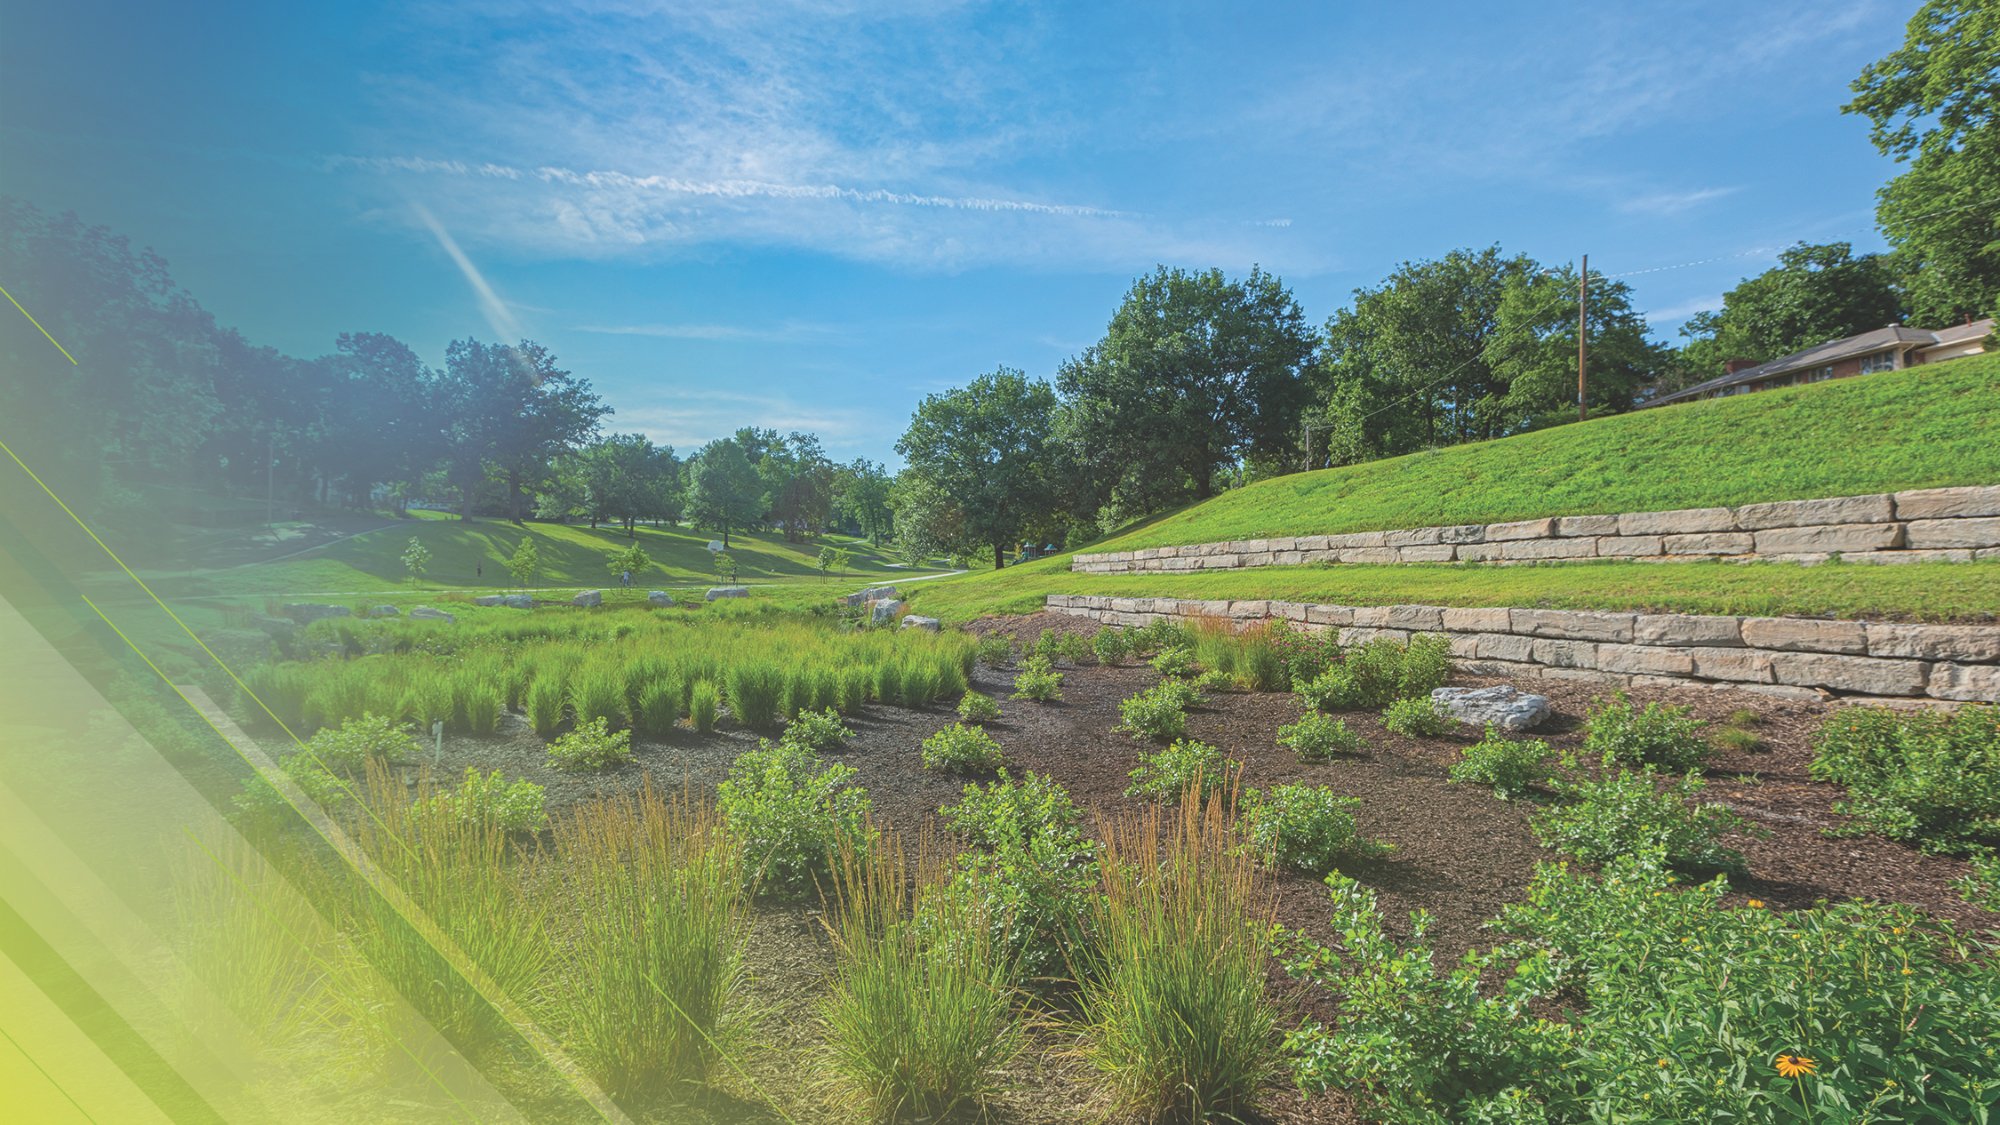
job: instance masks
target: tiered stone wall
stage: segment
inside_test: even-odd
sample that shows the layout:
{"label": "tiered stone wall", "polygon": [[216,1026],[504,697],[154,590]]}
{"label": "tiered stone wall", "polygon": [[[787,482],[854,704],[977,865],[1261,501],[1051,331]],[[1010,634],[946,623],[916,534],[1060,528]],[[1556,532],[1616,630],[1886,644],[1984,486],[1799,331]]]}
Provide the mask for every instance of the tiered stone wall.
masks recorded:
{"label": "tiered stone wall", "polygon": [[1338,629],[1343,646],[1383,636],[1404,640],[1417,633],[1444,634],[1464,671],[1482,675],[1589,679],[1616,685],[1670,687],[1705,685],[1802,698],[1836,696],[1909,701],[2000,701],[2000,625],[1934,625],[1800,619],[1411,605],[1356,607],[1261,600],[1210,601],[1051,594],[1048,609],[1113,625],[1140,627],[1158,618],[1234,620],[1239,626],[1280,618],[1309,629]]}
{"label": "tiered stone wall", "polygon": [[1716,558],[1817,563],[1835,555],[1852,562],[1967,561],[2000,557],[2000,485],[1922,490],[1851,497],[1611,515],[1562,516],[1512,522],[1172,546],[1073,556],[1072,571],[1087,573],[1169,572],[1318,563],[1487,562],[1512,564],[1599,559],[1685,561]]}

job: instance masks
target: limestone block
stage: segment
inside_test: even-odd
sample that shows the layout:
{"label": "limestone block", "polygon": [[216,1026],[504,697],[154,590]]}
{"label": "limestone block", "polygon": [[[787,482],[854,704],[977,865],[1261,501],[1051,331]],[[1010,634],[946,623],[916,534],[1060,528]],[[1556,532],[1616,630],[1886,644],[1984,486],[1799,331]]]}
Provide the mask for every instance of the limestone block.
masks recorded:
{"label": "limestone block", "polygon": [[1933,520],[1917,520],[1907,524],[1907,546],[1913,549],[1944,548],[1989,548],[2000,544],[2000,517]]}
{"label": "limestone block", "polygon": [[1601,557],[1642,557],[1661,555],[1664,549],[1664,540],[1662,536],[1648,535],[1626,536],[1604,536],[1597,540],[1597,554]]}
{"label": "limestone block", "polygon": [[1242,556],[1241,565],[1245,567],[1260,567],[1273,565],[1276,556],[1275,552],[1265,551],[1248,553]]}
{"label": "limestone block", "polygon": [[1736,507],[1735,514],[1737,526],[1743,530],[1757,530],[1839,524],[1884,523],[1896,518],[1891,497],[1885,493],[1859,496],[1752,504]]}
{"label": "limestone block", "polygon": [[1443,629],[1443,609],[1439,607],[1418,605],[1400,605],[1389,607],[1387,623],[1389,627],[1424,632],[1436,632]]}
{"label": "limestone block", "polygon": [[747,587],[741,586],[725,586],[710,588],[706,592],[705,601],[713,601],[725,598],[741,598],[750,596]]}
{"label": "limestone block", "polygon": [[1963,626],[1881,623],[1870,622],[1865,625],[1867,654],[1872,656],[1925,659],[1981,663],[2000,663],[2000,626]]}
{"label": "limestone block", "polygon": [[1353,622],[1353,611],[1350,607],[1330,605],[1309,605],[1307,609],[1307,621],[1312,624],[1341,627],[1350,626]]}
{"label": "limestone block", "polygon": [[1489,542],[1526,540],[1548,538],[1554,535],[1555,522],[1553,518],[1538,519],[1486,525],[1484,539]]}
{"label": "limestone block", "polygon": [[1547,697],[1521,692],[1507,684],[1483,688],[1463,688],[1443,687],[1435,689],[1431,696],[1432,701],[1460,722],[1482,730],[1489,724],[1511,732],[1531,729],[1547,719],[1552,711]]}
{"label": "limestone block", "polygon": [[1569,538],[1589,536],[1619,535],[1619,515],[1579,515],[1558,517],[1555,522],[1554,535]]}
{"label": "limestone block", "polygon": [[1774,679],[1779,683],[1874,695],[1895,696],[1920,695],[1924,693],[1930,665],[1920,661],[1832,655],[1804,652],[1775,652],[1771,656]]}
{"label": "limestone block", "polygon": [[1513,609],[1509,611],[1511,627],[1515,632],[1538,637],[1628,643],[1633,640],[1636,615],[1631,613],[1526,609]]}
{"label": "limestone block", "polygon": [[1869,651],[1863,624],[1851,621],[1832,621],[1798,618],[1745,618],[1741,625],[1743,643],[1753,648],[1775,650],[1862,655]]}
{"label": "limestone block", "polygon": [[1385,547],[1375,548],[1342,548],[1339,553],[1341,563],[1362,563],[1385,564],[1401,561],[1397,549]]}
{"label": "limestone block", "polygon": [[1532,642],[1532,655],[1535,662],[1553,668],[1574,668],[1593,669],[1598,666],[1597,644],[1585,641],[1536,638]]}
{"label": "limestone block", "polygon": [[1481,659],[1528,662],[1533,660],[1533,638],[1509,633],[1483,633],[1476,636],[1475,655]]}
{"label": "limestone block", "polygon": [[1955,563],[1976,561],[1979,553],[1972,549],[1949,549],[1901,550],[1858,553],[1846,556],[1843,560],[1859,564],[1880,565],[1891,565],[1920,562],[1950,562]]}
{"label": "limestone block", "polygon": [[1390,611],[1392,607],[1384,606],[1353,607],[1351,625],[1363,628],[1385,628],[1390,626]]}
{"label": "limestone block", "polygon": [[1442,562],[1454,561],[1456,546],[1447,544],[1408,546],[1396,548],[1397,561],[1403,563]]}
{"label": "limestone block", "polygon": [[1277,565],[1281,566],[1301,564],[1304,560],[1304,556],[1302,552],[1295,550],[1272,551],[1271,560],[1271,565]]}
{"label": "limestone block", "polygon": [[1903,525],[1894,523],[1846,523],[1787,527],[1757,531],[1754,535],[1755,551],[1762,555],[1797,553],[1863,552],[1895,549],[1903,545]]}
{"label": "limestone block", "polygon": [[1663,552],[1668,555],[1725,555],[1749,553],[1755,548],[1754,537],[1748,533],[1715,532],[1717,533],[1671,534],[1664,537]]}
{"label": "limestone block", "polygon": [[1329,549],[1328,535],[1299,537],[1296,541],[1296,549],[1305,552],[1321,552]]}
{"label": "limestone block", "polygon": [[1596,557],[1596,538],[1575,538],[1571,539],[1548,538],[1540,539],[1502,541],[1502,558],[1506,560],[1530,560],[1587,558]]}
{"label": "limestone block", "polygon": [[1754,649],[1715,647],[1694,647],[1686,650],[1693,661],[1694,675],[1706,679],[1759,683],[1773,682],[1772,653]]}
{"label": "limestone block", "polygon": [[1697,508],[1654,512],[1626,513],[1619,516],[1618,533],[1625,536],[1642,535],[1679,535],[1734,531],[1737,527],[1733,515],[1728,508]]}
{"label": "limestone block", "polygon": [[2000,666],[1986,665],[1970,665],[1948,662],[1935,665],[1932,669],[1928,687],[1929,696],[1939,699],[1967,701],[2000,702]]}
{"label": "limestone block", "polygon": [[1741,619],[1735,617],[1671,614],[1643,614],[1636,617],[1633,639],[1638,644],[1673,646],[1708,646],[1731,647],[1742,646]]}
{"label": "limestone block", "polygon": [[1441,628],[1456,632],[1507,632],[1511,631],[1510,612],[1507,608],[1468,608],[1446,607],[1441,611]]}
{"label": "limestone block", "polygon": [[941,631],[941,623],[938,618],[914,615],[908,615],[901,620],[900,627],[906,629],[915,628],[934,633]]}
{"label": "limestone block", "polygon": [[1384,546],[1405,547],[1435,545],[1441,541],[1441,529],[1436,527],[1388,531],[1385,536]]}
{"label": "limestone block", "polygon": [[1387,532],[1378,531],[1339,534],[1328,536],[1326,545],[1329,549],[1342,550],[1350,548],[1381,548],[1387,546]]}
{"label": "limestone block", "polygon": [[2000,515],[2000,485],[1990,485],[1905,491],[1894,494],[1893,499],[1896,518],[1902,520],[1957,519]]}
{"label": "limestone block", "polygon": [[1450,654],[1455,659],[1469,659],[1477,656],[1477,645],[1480,635],[1476,634],[1466,633],[1449,635],[1448,641]]}
{"label": "limestone block", "polygon": [[1635,674],[1677,676],[1693,676],[1693,659],[1687,649],[1634,644],[1600,644],[1597,653],[1598,666],[1604,671]]}
{"label": "limestone block", "polygon": [[1439,542],[1453,544],[1467,544],[1484,542],[1486,532],[1486,526],[1479,524],[1457,525],[1438,528]]}
{"label": "limestone block", "polygon": [[1455,547],[1455,561],[1470,562],[1483,562],[1501,559],[1503,544],[1481,542],[1461,544]]}
{"label": "limestone block", "polygon": [[1266,600],[1240,600],[1229,603],[1228,617],[1241,620],[1263,619],[1270,616],[1270,602]]}
{"label": "limestone block", "polygon": [[1411,635],[1405,631],[1390,629],[1348,628],[1340,631],[1339,644],[1344,647],[1364,645],[1372,641],[1385,638],[1406,645]]}

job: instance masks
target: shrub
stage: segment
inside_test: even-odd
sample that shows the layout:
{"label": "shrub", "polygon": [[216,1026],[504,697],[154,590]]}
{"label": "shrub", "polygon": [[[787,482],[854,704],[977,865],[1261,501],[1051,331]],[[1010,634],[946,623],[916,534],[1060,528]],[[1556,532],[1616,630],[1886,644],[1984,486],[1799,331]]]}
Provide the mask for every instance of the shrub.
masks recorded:
{"label": "shrub", "polygon": [[998,721],[1001,717],[1001,709],[998,703],[989,696],[977,692],[967,691],[961,699],[957,708],[958,717],[964,722],[983,723]]}
{"label": "shrub", "polygon": [[921,746],[923,768],[965,773],[996,769],[1004,763],[1000,745],[981,728],[960,723],[955,723],[940,730],[924,740]]}
{"label": "shrub", "polygon": [[1038,633],[1034,642],[1026,650],[1029,657],[1041,659],[1052,664],[1061,656],[1061,635],[1054,629],[1044,629]]}
{"label": "shrub", "polygon": [[664,735],[674,730],[682,710],[682,685],[674,680],[654,680],[647,683],[640,689],[635,724],[642,732],[652,735]]}
{"label": "shrub", "polygon": [[705,679],[695,682],[690,690],[689,709],[691,724],[698,733],[709,733],[715,729],[720,702],[720,692],[713,682]]}
{"label": "shrub", "polygon": [[1060,659],[1074,665],[1081,665],[1091,658],[1093,654],[1091,639],[1079,632],[1065,632],[1058,635],[1054,654]]}
{"label": "shrub", "polygon": [[1948,714],[1921,711],[1905,713],[1875,708],[1847,708],[1826,719],[1818,734],[1811,776],[1847,786],[1848,798],[1835,809],[1856,818],[1861,828],[1894,839],[1914,842],[1929,852],[1960,852],[2000,843],[2000,706],[1963,706]]}
{"label": "shrub", "polygon": [[1241,677],[1235,674],[1218,670],[1204,671],[1194,678],[1192,685],[1198,692],[1233,692],[1250,690],[1250,685]]}
{"label": "shrub", "polygon": [[802,895],[830,872],[830,858],[844,847],[864,852],[875,834],[867,822],[870,803],[865,791],[849,783],[855,772],[849,765],[824,765],[815,753],[803,747],[760,740],[759,748],[738,756],[718,790],[718,804],[730,833],[743,846],[746,861],[764,889],[783,895]]}
{"label": "shrub", "polygon": [[1393,701],[1383,712],[1383,726],[1392,732],[1411,737],[1438,737],[1452,732],[1458,725],[1455,719],[1429,696],[1412,696]]}
{"label": "shrub", "polygon": [[1449,639],[1441,635],[1424,634],[1412,637],[1403,651],[1400,665],[1397,671],[1396,695],[1400,697],[1429,696],[1435,689],[1444,685],[1451,675],[1452,663]]}
{"label": "shrub", "polygon": [[1294,751],[1303,762],[1326,761],[1338,754],[1362,754],[1367,749],[1360,735],[1348,728],[1344,722],[1315,710],[1308,710],[1295,722],[1279,728],[1277,738],[1278,744]]}
{"label": "shrub", "polygon": [[1953,883],[1964,900],[1986,911],[2000,913],[2000,856],[1990,852],[1972,857],[1968,873]]}
{"label": "shrub", "polygon": [[1449,768],[1449,781],[1491,785],[1497,798],[1508,799],[1527,794],[1533,787],[1547,781],[1552,775],[1550,746],[1540,740],[1512,740],[1502,737],[1491,723],[1487,725],[1484,738],[1478,743],[1464,750],[1461,759]]}
{"label": "shrub", "polygon": [[1545,844],[1589,862],[1599,863],[1648,850],[1659,850],[1674,867],[1700,871],[1741,871],[1744,862],[1741,854],[1718,843],[1722,833],[1746,829],[1747,823],[1718,804],[1695,802],[1705,785],[1693,772],[1662,788],[1652,766],[1637,770],[1621,767],[1607,757],[1598,778],[1558,783],[1557,790],[1569,803],[1549,808],[1534,818],[1531,826]]}
{"label": "shrub", "polygon": [[1194,674],[1197,667],[1193,648],[1181,645],[1176,645],[1159,650],[1150,663],[1151,667],[1164,678],[1177,678],[1190,676]]}
{"label": "shrub", "polygon": [[1220,801],[1190,802],[1167,824],[1159,807],[1107,827],[1100,895],[1091,918],[1096,940],[1083,951],[1078,1026],[1081,1055],[1105,1080],[1115,1109],[1153,1120],[1240,1120],[1254,1114],[1264,1085],[1278,1071],[1277,1013],[1266,992],[1269,956],[1263,936],[1273,910],[1250,859],[1235,847]]}
{"label": "shrub", "polygon": [[1181,680],[1167,679],[1120,702],[1121,724],[1116,728],[1138,737],[1161,742],[1169,742],[1186,734],[1186,708],[1199,700],[1199,695],[1192,686]]}
{"label": "shrub", "polygon": [[541,674],[531,680],[524,694],[524,703],[531,726],[537,735],[546,738],[554,734],[563,721],[566,699],[563,682],[559,677],[549,674]]}
{"label": "shrub", "polygon": [[1081,832],[1081,814],[1061,785],[1032,771],[1018,784],[1002,770],[996,782],[965,785],[960,802],[939,810],[948,825],[971,845],[959,855],[953,889],[983,901],[995,941],[1025,977],[1039,976],[1064,967],[1078,947],[1098,878],[1097,846]]}
{"label": "shrub", "polygon": [[743,981],[742,960],[749,927],[741,854],[724,834],[710,806],[662,798],[648,782],[638,794],[603,799],[581,807],[555,826],[556,859],[577,887],[578,908],[570,921],[572,977],[556,993],[564,1027],[581,1063],[616,1097],[658,1093],[674,1083],[702,1079],[740,1025],[733,1014]]}
{"label": "shrub", "polygon": [[782,735],[783,741],[820,753],[835,751],[844,747],[845,740],[854,736],[854,731],[846,727],[838,713],[829,708],[819,712],[803,711],[787,723]]}
{"label": "shrub", "polygon": [[1134,632],[1132,648],[1133,653],[1156,653],[1172,647],[1190,646],[1192,642],[1190,630],[1177,622],[1165,617],[1156,617]]}
{"label": "shrub", "polygon": [[727,673],[728,700],[732,715],[738,723],[755,730],[775,730],[780,717],[780,705],[784,684],[784,674],[777,665],[760,661],[744,661],[729,666]]}
{"label": "shrub", "polygon": [[1311,682],[1319,677],[1325,670],[1338,662],[1340,653],[1337,630],[1302,630],[1281,621],[1273,625],[1270,634],[1270,642],[1279,659],[1282,671],[1282,683]]}
{"label": "shrub", "polygon": [[326,768],[342,772],[356,772],[370,757],[388,761],[407,760],[421,752],[422,747],[399,722],[370,713],[347,721],[337,728],[322,728],[305,743],[304,754]]}
{"label": "shrub", "polygon": [[1252,790],[1245,794],[1237,825],[1251,851],[1265,864],[1316,876],[1326,875],[1344,855],[1379,851],[1383,847],[1362,840],[1354,813],[1361,803],[1358,798],[1341,796],[1325,786],[1287,784],[1273,787],[1267,794]]}
{"label": "shrub", "polygon": [[991,634],[979,639],[975,651],[978,662],[990,668],[999,668],[1010,662],[1014,655],[1014,641],[1004,634]]}
{"label": "shrub", "polygon": [[1060,701],[1062,674],[1054,671],[1049,662],[1040,657],[1030,657],[1016,675],[1014,683],[1015,691],[1010,698],[1047,702]]}
{"label": "shrub", "polygon": [[603,717],[584,722],[580,721],[572,731],[559,737],[547,746],[547,764],[552,768],[566,770],[598,769],[631,760],[630,734],[628,730],[611,731]]}
{"label": "shrub", "polygon": [[1130,653],[1130,644],[1123,630],[1113,627],[1101,628],[1093,637],[1091,643],[1093,653],[1100,663],[1107,666],[1119,665]]}
{"label": "shrub", "polygon": [[522,777],[509,784],[498,769],[483,778],[475,767],[467,767],[460,789],[434,794],[428,799],[442,810],[462,819],[481,821],[501,830],[511,832],[536,832],[548,822],[544,807],[545,788]]}
{"label": "shrub", "polygon": [[1200,796],[1219,792],[1227,786],[1233,774],[1241,769],[1242,763],[1226,758],[1217,747],[1200,741],[1181,739],[1158,751],[1140,754],[1139,766],[1129,773],[1132,783],[1125,792],[1126,796],[1146,798],[1171,804],[1190,794]]}
{"label": "shrub", "polygon": [[1003,949],[996,948],[985,903],[979,897],[939,885],[944,873],[920,859],[916,875],[892,847],[843,861],[832,913],[836,961],[831,990],[820,1006],[826,1029],[823,1057],[837,1090],[856,1117],[874,1120],[939,1120],[977,1105],[996,1089],[999,1072],[1019,1054],[1023,1041],[1012,988],[1014,968]]}
{"label": "shrub", "polygon": [[1643,709],[1634,709],[1625,694],[1619,693],[1610,700],[1588,711],[1583,752],[1595,757],[1609,757],[1622,764],[1635,766],[1654,765],[1679,773],[1695,769],[1704,763],[1712,750],[1701,735],[1705,724],[1691,717],[1687,708],[1648,703]]}

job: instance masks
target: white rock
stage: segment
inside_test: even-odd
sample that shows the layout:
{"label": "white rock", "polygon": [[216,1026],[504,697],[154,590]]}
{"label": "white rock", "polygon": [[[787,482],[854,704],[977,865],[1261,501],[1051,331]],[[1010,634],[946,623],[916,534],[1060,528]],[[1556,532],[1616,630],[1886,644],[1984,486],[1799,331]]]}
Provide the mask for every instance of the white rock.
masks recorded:
{"label": "white rock", "polygon": [[901,628],[917,628],[936,633],[941,631],[941,622],[937,618],[914,615],[908,615],[901,620]]}
{"label": "white rock", "polygon": [[506,595],[501,603],[510,608],[529,609],[533,608],[533,599],[531,595],[525,594]]}
{"label": "white rock", "polygon": [[879,625],[894,620],[904,607],[904,603],[900,600],[894,599],[875,600],[869,604],[871,623]]}
{"label": "white rock", "polygon": [[417,606],[408,615],[413,619],[439,620],[449,623],[456,621],[454,615],[441,610],[426,606]]}
{"label": "white rock", "polygon": [[582,607],[596,607],[602,605],[602,590],[588,590],[578,593],[572,600],[572,605]]}
{"label": "white rock", "polygon": [[675,605],[674,599],[669,592],[656,590],[648,592],[647,597],[649,604],[658,607],[666,607]]}
{"label": "white rock", "polygon": [[399,616],[400,612],[396,606],[385,604],[371,607],[368,612],[368,616],[372,618],[379,618]]}
{"label": "white rock", "polygon": [[742,598],[750,596],[746,586],[724,586],[711,588],[705,593],[705,600],[711,602],[723,598]]}
{"label": "white rock", "polygon": [[500,606],[504,604],[506,600],[505,595],[487,595],[475,598],[475,605],[482,606]]}
{"label": "white rock", "polygon": [[1552,711],[1546,697],[1520,691],[1508,684],[1482,688],[1460,688],[1444,687],[1433,690],[1431,699],[1460,722],[1479,727],[1491,724],[1505,731],[1522,731],[1531,729],[1547,719]]}

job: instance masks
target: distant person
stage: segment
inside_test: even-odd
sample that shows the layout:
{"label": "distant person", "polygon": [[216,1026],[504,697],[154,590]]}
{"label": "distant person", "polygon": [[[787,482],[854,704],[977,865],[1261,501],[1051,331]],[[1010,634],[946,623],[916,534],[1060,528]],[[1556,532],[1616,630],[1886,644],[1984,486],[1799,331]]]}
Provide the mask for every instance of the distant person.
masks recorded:
{"label": "distant person", "polygon": [[483,580],[483,562],[481,563],[476,563],[475,572],[476,580]]}
{"label": "distant person", "polygon": [[626,587],[631,586],[631,573],[628,569],[621,573],[621,584]]}

